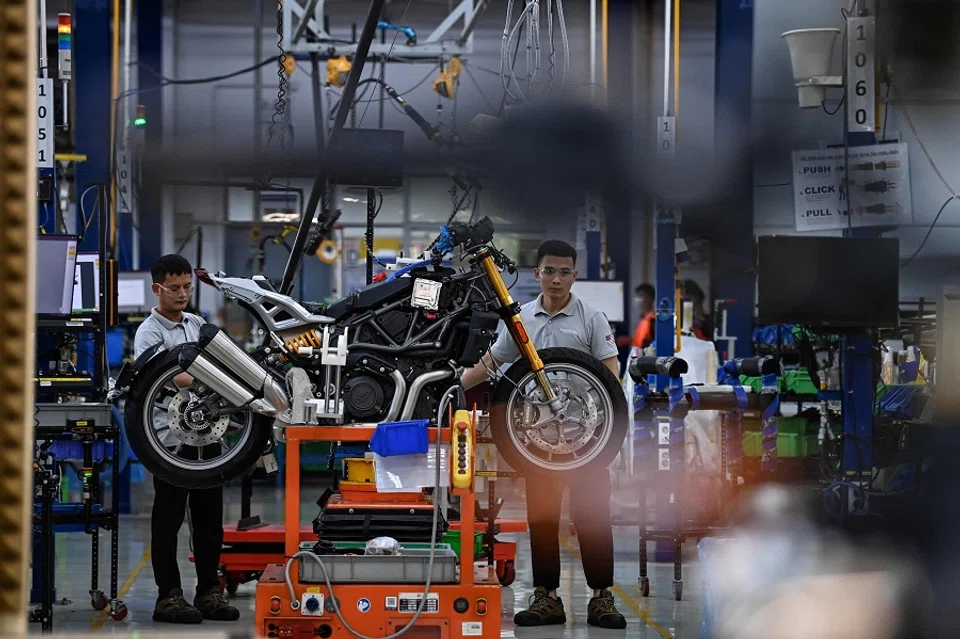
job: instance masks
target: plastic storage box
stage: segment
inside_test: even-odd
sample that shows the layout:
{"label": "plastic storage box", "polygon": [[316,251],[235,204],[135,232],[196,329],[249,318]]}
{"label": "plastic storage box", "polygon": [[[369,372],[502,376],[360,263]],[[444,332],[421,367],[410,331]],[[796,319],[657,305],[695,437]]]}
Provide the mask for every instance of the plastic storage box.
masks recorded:
{"label": "plastic storage box", "polygon": [[370,450],[382,457],[415,454],[425,454],[428,450],[428,437],[427,428],[429,420],[412,420],[414,421],[391,422],[379,423],[370,442]]}
{"label": "plastic storage box", "polygon": [[[426,583],[430,558],[429,544],[403,544],[400,555],[363,555],[364,544],[356,544],[357,555],[332,554],[318,555],[326,568],[331,583],[387,583],[420,584]],[[458,556],[449,544],[437,544],[430,583],[457,583]],[[307,558],[302,558],[298,561],[300,583],[325,583],[323,571],[318,562]],[[311,551],[313,543],[301,544],[301,550]],[[338,549],[349,548],[342,544],[335,544]]]}
{"label": "plastic storage box", "polygon": [[[461,545],[460,530],[450,530],[442,537],[442,542],[450,545],[450,546],[459,557],[461,550]],[[483,551],[483,542],[484,532],[474,532],[474,555],[477,556]]]}

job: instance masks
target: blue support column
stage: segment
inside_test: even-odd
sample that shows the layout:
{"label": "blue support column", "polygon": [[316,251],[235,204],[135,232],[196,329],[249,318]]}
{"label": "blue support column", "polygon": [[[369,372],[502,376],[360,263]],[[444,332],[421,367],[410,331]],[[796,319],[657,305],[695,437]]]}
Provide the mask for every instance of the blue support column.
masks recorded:
{"label": "blue support column", "polygon": [[[139,212],[139,239],[140,245],[139,270],[148,270],[153,262],[162,255],[163,189],[163,178],[155,164],[151,163],[149,167],[145,166],[141,180],[138,200]],[[163,2],[141,2],[136,4],[137,38],[137,55],[140,63],[158,71],[163,69],[163,33],[162,28]],[[128,98],[133,101],[132,107],[140,103],[145,107],[146,121],[144,143],[140,153],[161,150],[163,143],[163,103],[162,90],[158,89],[160,79],[141,66],[138,73],[139,93]],[[130,110],[135,114],[135,107]]]}
{"label": "blue support column", "polygon": [[[111,55],[111,4],[106,0],[76,0],[74,42],[75,50],[73,55],[76,104],[75,132],[76,152],[87,155],[87,161],[76,164],[76,182],[80,192],[91,184],[110,184],[110,163]],[[100,224],[94,216],[84,234],[85,222],[77,215],[78,232],[85,235],[80,245],[80,250],[97,250],[99,246]],[[97,199],[91,192],[86,199],[88,216],[96,215],[92,203]]]}
{"label": "blue support column", "polygon": [[[842,474],[844,480],[868,481],[872,475],[872,459],[873,415],[875,394],[874,363],[875,354],[870,336],[866,331],[847,335],[842,342],[842,404],[843,432],[849,444],[843,446]],[[869,132],[847,132],[848,147],[871,146],[877,143],[876,134]],[[845,237],[879,237],[885,228],[881,227],[847,228],[844,232]],[[844,499],[842,512],[846,513],[849,502]]]}
{"label": "blue support column", "polygon": [[[728,309],[728,334],[736,338],[736,357],[749,357],[753,354],[752,339],[755,298],[756,243],[754,239],[752,141],[752,110],[753,0],[716,0],[715,108],[715,151],[718,164],[724,166],[725,181],[715,185],[718,195],[713,233],[711,275],[711,291],[714,299],[736,300]],[[725,349],[728,345],[720,343],[717,348]]]}
{"label": "blue support column", "polygon": [[[657,357],[668,357],[674,354],[675,342],[675,330],[674,319],[676,315],[675,294],[676,285],[675,256],[676,223],[673,212],[660,203],[655,209],[656,219],[656,267],[655,271],[656,281],[656,310],[657,314],[655,340]],[[669,379],[665,376],[658,376],[655,390],[662,392],[666,389]]]}

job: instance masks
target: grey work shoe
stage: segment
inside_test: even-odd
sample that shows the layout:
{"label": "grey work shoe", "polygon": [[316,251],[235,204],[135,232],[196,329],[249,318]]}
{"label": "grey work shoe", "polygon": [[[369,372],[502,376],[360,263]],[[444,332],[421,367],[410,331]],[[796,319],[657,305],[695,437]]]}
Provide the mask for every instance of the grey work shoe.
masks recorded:
{"label": "grey work shoe", "polygon": [[528,609],[517,613],[514,618],[515,626],[526,627],[566,624],[566,617],[561,598],[555,599],[549,596],[548,591],[543,587],[537,587],[533,595]]}
{"label": "grey work shoe", "polygon": [[230,604],[226,596],[219,591],[219,589],[215,589],[201,596],[197,596],[194,601],[194,605],[201,614],[204,619],[215,621],[234,621],[238,620],[240,615],[239,610]]}
{"label": "grey work shoe", "polygon": [[587,621],[588,625],[608,629],[625,629],[627,624],[624,616],[617,611],[612,593],[608,590],[602,590],[600,596],[594,597],[588,602],[588,617]]}
{"label": "grey work shoe", "polygon": [[166,598],[158,600],[152,618],[154,622],[181,624],[198,624],[202,622],[204,617],[202,613],[184,599],[182,589],[173,589]]}

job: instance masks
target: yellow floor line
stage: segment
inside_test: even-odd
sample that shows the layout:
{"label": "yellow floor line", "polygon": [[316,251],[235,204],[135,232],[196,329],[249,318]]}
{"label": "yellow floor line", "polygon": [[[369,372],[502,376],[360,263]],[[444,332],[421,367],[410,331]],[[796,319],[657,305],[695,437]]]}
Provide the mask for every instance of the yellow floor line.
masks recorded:
{"label": "yellow floor line", "polygon": [[[151,549],[149,545],[120,588],[117,597],[119,600],[123,600],[137,578],[150,561],[151,557]],[[97,632],[102,628],[110,617],[110,608],[108,607],[97,616],[91,623],[90,632]]]}
{"label": "yellow floor line", "polygon": [[[654,630],[666,639],[673,639],[673,634],[655,621],[653,619],[647,611],[642,608],[637,600],[632,597],[621,587],[615,583],[611,589],[624,603],[638,615],[645,624]],[[578,558],[580,558],[581,554],[578,548],[571,543],[567,538],[561,537],[560,540],[561,546],[567,551]]]}

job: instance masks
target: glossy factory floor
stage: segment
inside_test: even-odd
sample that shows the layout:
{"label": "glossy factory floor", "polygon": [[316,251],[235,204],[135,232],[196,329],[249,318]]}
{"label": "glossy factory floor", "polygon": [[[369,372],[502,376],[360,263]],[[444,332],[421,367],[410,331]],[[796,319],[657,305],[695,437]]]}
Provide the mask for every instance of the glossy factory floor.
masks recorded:
{"label": "glossy factory floor", "polygon": [[[620,610],[629,622],[625,631],[600,630],[586,626],[586,605],[590,594],[585,585],[575,535],[561,538],[563,572],[559,594],[565,602],[567,626],[534,629],[513,627],[513,613],[526,607],[531,592],[528,536],[519,534],[501,537],[518,541],[517,578],[512,587],[505,588],[502,637],[535,638],[629,637],[634,638],[678,637],[683,639],[699,637],[702,605],[695,543],[685,544],[683,601],[675,602],[672,591],[673,564],[649,563],[651,596],[643,599],[638,588],[637,526],[616,526],[616,585],[613,590]],[[58,601],[54,611],[54,631],[58,634],[100,633],[155,633],[193,635],[215,634],[241,636],[252,631],[255,583],[242,584],[232,602],[241,610],[241,621],[230,623],[205,622],[200,626],[175,626],[154,623],[151,619],[156,593],[149,557],[149,510],[152,499],[149,482],[134,487],[136,508],[143,512],[122,518],[119,557],[119,578],[121,597],[130,611],[125,621],[114,621],[106,614],[93,610],[88,593],[90,585],[90,537],[79,532],[56,535],[56,594]],[[259,485],[255,487],[252,511],[269,523],[282,523],[282,494],[280,489]],[[192,599],[196,576],[190,563],[187,526],[183,526],[180,539],[181,571],[187,596]],[[306,523],[313,519],[317,510],[315,503],[323,488],[310,485],[303,488],[302,520]],[[240,515],[239,487],[229,486],[225,493],[225,523],[235,523]],[[103,532],[101,538],[100,587],[107,592],[109,585],[109,533]],[[503,491],[508,503],[502,516],[522,518],[523,508],[519,490]],[[40,634],[40,624],[31,624],[30,631]]]}

